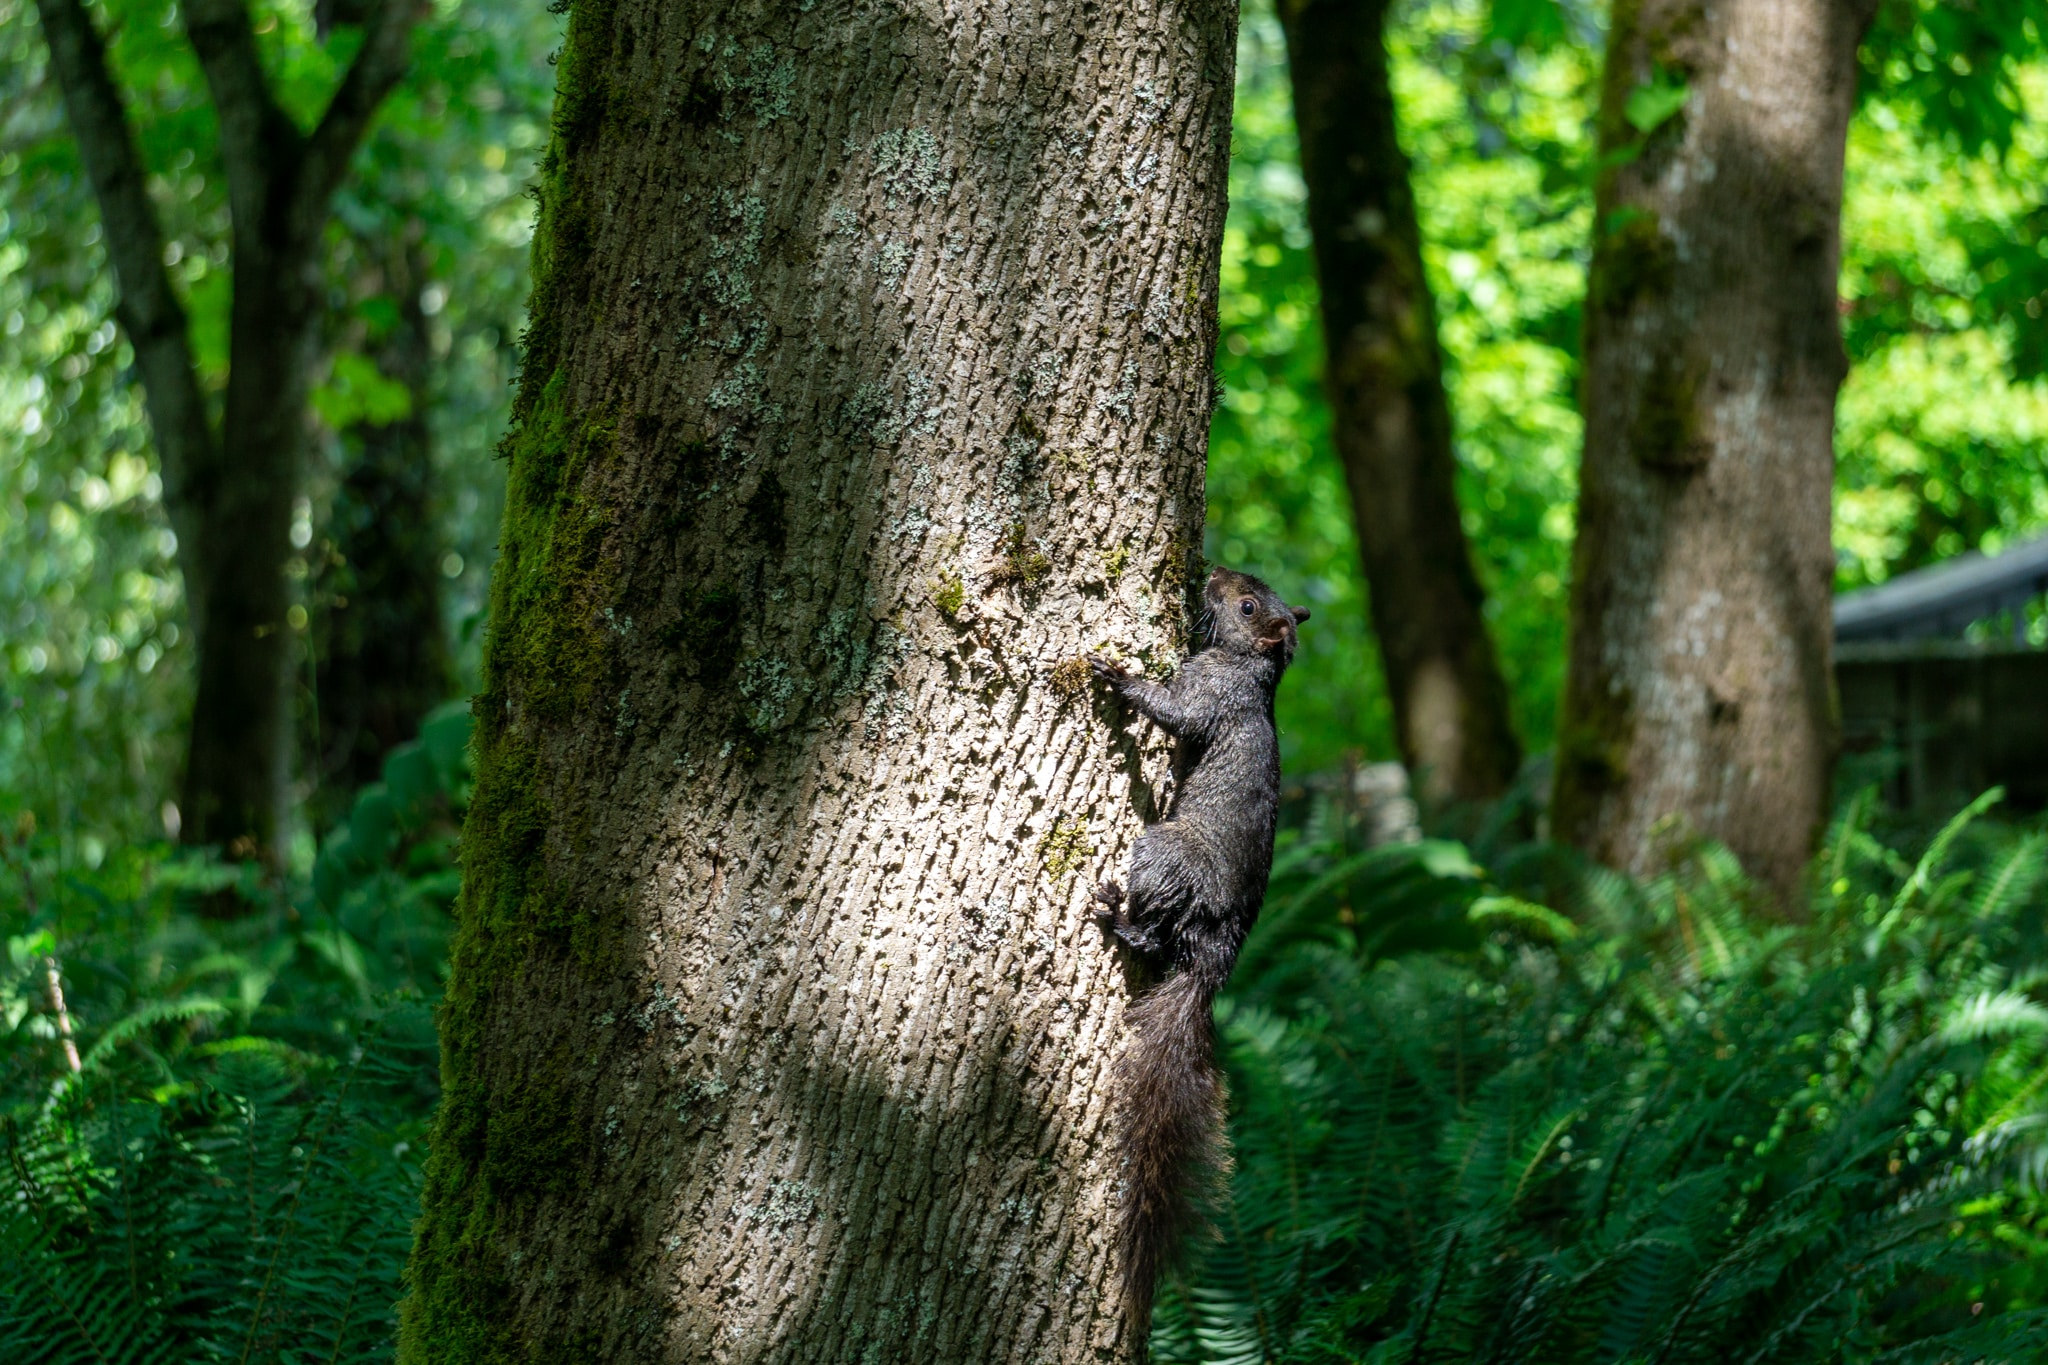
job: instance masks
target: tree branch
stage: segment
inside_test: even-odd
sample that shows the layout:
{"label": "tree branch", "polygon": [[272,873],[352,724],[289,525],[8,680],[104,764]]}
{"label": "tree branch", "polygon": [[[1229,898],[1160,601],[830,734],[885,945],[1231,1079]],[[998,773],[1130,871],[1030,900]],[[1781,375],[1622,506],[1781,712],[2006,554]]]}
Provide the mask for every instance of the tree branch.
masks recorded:
{"label": "tree branch", "polygon": [[122,102],[107,65],[105,46],[79,0],[38,0],[38,9],[67,116],[96,199],[117,286],[116,316],[134,351],[158,452],[166,504],[189,542],[191,495],[212,470],[216,442],[193,358],[186,316],[164,265],[164,238]]}
{"label": "tree branch", "polygon": [[294,203],[294,219],[305,225],[325,220],[326,208],[375,112],[404,76],[408,67],[410,33],[423,8],[419,0],[376,0],[366,22],[364,43],[308,141]]}
{"label": "tree branch", "polygon": [[243,230],[265,231],[280,225],[265,222],[266,204],[277,177],[290,174],[298,161],[305,139],[272,98],[262,67],[255,36],[244,0],[188,0],[184,6],[187,36],[200,62],[216,112],[232,210]]}

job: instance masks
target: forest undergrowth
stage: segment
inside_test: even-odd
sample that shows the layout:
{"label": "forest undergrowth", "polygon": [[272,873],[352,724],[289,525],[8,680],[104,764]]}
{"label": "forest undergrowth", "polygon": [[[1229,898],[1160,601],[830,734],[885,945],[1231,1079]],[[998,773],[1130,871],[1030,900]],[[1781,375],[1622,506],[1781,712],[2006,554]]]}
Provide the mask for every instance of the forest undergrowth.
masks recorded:
{"label": "forest undergrowth", "polygon": [[[1365,849],[1343,811],[1320,805],[1284,837],[1267,908],[1217,1014],[1231,1084],[1234,1169],[1216,1228],[1163,1291],[1152,1354],[1158,1362],[1578,1362],[2031,1360],[2048,1346],[2044,1169],[2048,1169],[2048,958],[2042,934],[2048,832],[1995,817],[1993,793],[1935,832],[1894,822],[1866,795],[1846,806],[1813,870],[1811,918],[1795,925],[1769,913],[1725,851],[1670,830],[1664,874],[1636,884],[1545,845],[1488,836]],[[432,1023],[458,878],[454,835],[466,793],[467,714],[448,708],[392,756],[303,877],[281,886],[248,869],[155,845],[115,850],[93,871],[64,867],[27,812],[10,813],[0,894],[0,1111],[8,1162],[0,1214],[0,1359],[25,1362],[389,1360],[438,1073]],[[261,905],[259,915],[214,918],[225,896]]]}
{"label": "forest undergrowth", "polygon": [[36,834],[32,814],[13,813],[0,905],[8,958],[0,967],[0,1109],[8,1166],[0,1223],[0,1359],[12,1362],[344,1362],[390,1360],[439,1069],[432,1008],[441,991],[457,877],[454,840],[467,786],[468,711],[454,706],[431,715],[416,742],[397,747],[322,847],[310,875],[282,886],[255,870],[162,845],[113,850],[94,871],[61,866],[61,840]]}
{"label": "forest undergrowth", "polygon": [[2048,1351],[2041,1182],[2048,1061],[2039,826],[1989,820],[1992,792],[1927,838],[1889,821],[1867,793],[1842,811],[1812,872],[1810,916],[1796,925],[1769,913],[1726,850],[1667,830],[1665,872],[1638,884],[1540,844],[1498,849],[1484,870],[1463,846],[1441,842],[1353,851],[1327,811],[1282,852],[1265,912],[1217,1014],[1231,1083],[1235,1167],[1213,1240],[1163,1293],[1152,1358],[1162,1362],[1580,1362],[2033,1361]]}

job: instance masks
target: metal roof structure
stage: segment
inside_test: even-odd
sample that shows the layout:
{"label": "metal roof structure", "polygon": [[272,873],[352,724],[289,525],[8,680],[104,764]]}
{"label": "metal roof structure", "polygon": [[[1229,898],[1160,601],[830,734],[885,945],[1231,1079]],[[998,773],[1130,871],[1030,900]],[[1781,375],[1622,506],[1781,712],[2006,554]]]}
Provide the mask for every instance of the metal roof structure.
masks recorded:
{"label": "metal roof structure", "polygon": [[1834,604],[1835,639],[1840,642],[1906,641],[1958,635],[1971,623],[2023,605],[2048,591],[2048,535],[1992,555],[1970,552],[1937,565],[1900,575],[1878,586],[1838,596]]}

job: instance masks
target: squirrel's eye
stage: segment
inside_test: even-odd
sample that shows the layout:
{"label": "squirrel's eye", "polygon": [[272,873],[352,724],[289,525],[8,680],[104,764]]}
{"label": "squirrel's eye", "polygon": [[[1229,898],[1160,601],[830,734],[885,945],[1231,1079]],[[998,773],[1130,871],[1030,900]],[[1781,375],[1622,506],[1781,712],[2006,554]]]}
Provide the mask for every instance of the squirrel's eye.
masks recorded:
{"label": "squirrel's eye", "polygon": [[1243,616],[1248,617],[1255,615],[1257,610],[1255,601],[1250,598],[1243,598],[1240,603],[1240,609]]}

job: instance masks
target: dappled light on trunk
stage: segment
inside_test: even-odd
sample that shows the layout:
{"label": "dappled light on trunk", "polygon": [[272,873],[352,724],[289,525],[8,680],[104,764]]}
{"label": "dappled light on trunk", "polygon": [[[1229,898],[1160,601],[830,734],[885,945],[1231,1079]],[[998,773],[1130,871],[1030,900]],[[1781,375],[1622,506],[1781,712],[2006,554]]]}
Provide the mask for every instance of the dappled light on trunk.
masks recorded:
{"label": "dappled light on trunk", "polygon": [[572,8],[541,218],[478,734],[478,787],[465,835],[465,893],[444,1026],[448,1091],[434,1141],[402,1356],[419,1362],[493,1359],[514,1348],[703,1360],[1137,1360],[1113,1293],[1120,1158],[1110,1120],[1125,975],[1084,907],[1088,888],[1160,807],[1164,751],[1092,689],[1083,654],[1104,649],[1160,674],[1180,659],[1199,551],[1232,59],[1232,7],[1204,0],[1106,14],[1063,1],[935,15],[821,8],[795,20],[764,8],[621,2]]}

